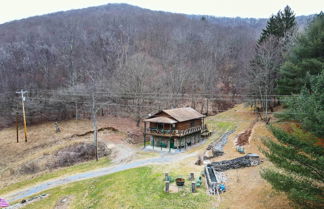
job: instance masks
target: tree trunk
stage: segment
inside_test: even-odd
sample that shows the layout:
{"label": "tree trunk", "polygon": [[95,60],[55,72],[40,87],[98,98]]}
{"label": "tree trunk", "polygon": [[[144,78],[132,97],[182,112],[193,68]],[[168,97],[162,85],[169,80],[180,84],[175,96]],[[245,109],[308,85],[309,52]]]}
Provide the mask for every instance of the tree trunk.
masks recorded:
{"label": "tree trunk", "polygon": [[94,134],[94,138],[95,152],[95,156],[97,162],[98,160],[98,148],[97,131],[97,126],[96,109],[96,104],[95,93],[93,90],[92,95],[92,119]]}

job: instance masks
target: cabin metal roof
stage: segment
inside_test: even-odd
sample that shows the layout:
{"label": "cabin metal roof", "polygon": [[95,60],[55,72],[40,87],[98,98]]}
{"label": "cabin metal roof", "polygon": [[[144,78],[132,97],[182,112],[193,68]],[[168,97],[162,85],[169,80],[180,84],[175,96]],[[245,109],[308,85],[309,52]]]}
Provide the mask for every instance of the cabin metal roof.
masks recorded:
{"label": "cabin metal roof", "polygon": [[162,123],[169,124],[174,124],[178,122],[170,118],[161,116],[162,117],[155,117],[148,119],[143,120],[146,122]]}
{"label": "cabin metal roof", "polygon": [[[185,107],[181,108],[176,108],[164,110],[162,110],[148,117],[149,118],[158,118],[161,116],[156,117],[154,116],[162,112],[166,113],[168,115],[175,120],[179,122],[181,122],[195,119],[199,119],[205,117],[205,116],[201,114],[197,111],[194,109],[190,107]],[[148,122],[150,121],[144,120]],[[152,120],[151,122],[153,122]]]}

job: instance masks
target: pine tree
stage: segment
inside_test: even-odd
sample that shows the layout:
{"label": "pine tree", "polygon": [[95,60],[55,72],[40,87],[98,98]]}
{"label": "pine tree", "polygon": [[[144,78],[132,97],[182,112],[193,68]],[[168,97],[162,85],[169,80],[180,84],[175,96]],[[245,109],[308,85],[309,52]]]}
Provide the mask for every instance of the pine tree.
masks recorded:
{"label": "pine tree", "polygon": [[292,34],[294,31],[296,24],[295,20],[295,16],[293,12],[289,6],[286,6],[282,12],[280,9],[276,15],[272,15],[268,21],[267,22],[266,28],[262,31],[261,35],[258,41],[258,44],[260,44],[269,38],[269,36],[274,36],[278,38],[283,38],[288,35],[288,36]]}
{"label": "pine tree", "polygon": [[291,98],[287,100],[286,104],[288,107],[286,111],[281,114],[276,115],[284,119],[292,120],[300,122],[303,128],[308,131],[321,138],[324,138],[324,71],[322,71],[320,75],[316,76],[308,76],[310,81],[310,87],[305,86],[301,91],[300,95]]}
{"label": "pine tree", "polygon": [[315,209],[323,208],[324,204],[324,149],[314,144],[311,140],[295,135],[290,134],[278,128],[271,127],[274,136],[278,139],[279,143],[266,139],[262,139],[268,150],[263,149],[262,151],[265,155],[277,168],[275,169],[265,169],[261,172],[261,176],[269,182],[275,189],[286,193],[288,197],[294,204],[296,208]]}
{"label": "pine tree", "polygon": [[[304,134],[288,133],[278,128],[270,127],[274,135],[278,140],[278,143],[268,139],[262,139],[267,149],[261,150],[265,155],[276,167],[275,169],[265,169],[261,172],[261,176],[269,182],[275,189],[285,192],[290,200],[294,203],[296,208],[315,209],[324,208],[324,149],[316,144],[315,136],[322,138],[324,137],[324,73],[323,68],[318,72],[316,67],[318,62],[323,62],[323,31],[322,24],[317,18],[310,27],[305,36],[299,39],[299,43],[293,51],[299,55],[299,57],[293,56],[285,64],[282,69],[288,69],[284,75],[299,75],[295,79],[287,80],[286,85],[286,91],[289,93],[300,92],[300,94],[289,98],[286,105],[288,106],[287,110],[279,116],[283,119],[293,120],[300,123],[303,129],[313,134]],[[306,77],[309,83],[301,83]],[[295,90],[297,84],[302,86]],[[316,73],[312,75],[314,69]],[[293,60],[298,62],[291,62]],[[299,74],[303,75],[302,78]]]}
{"label": "pine tree", "polygon": [[324,70],[324,14],[321,13],[313,20],[305,34],[304,34],[299,37],[295,46],[292,50],[288,59],[281,68],[279,73],[280,77],[277,90],[279,94],[287,95],[293,93],[299,93],[301,89],[305,84],[309,87],[310,85],[310,75],[317,75]]}

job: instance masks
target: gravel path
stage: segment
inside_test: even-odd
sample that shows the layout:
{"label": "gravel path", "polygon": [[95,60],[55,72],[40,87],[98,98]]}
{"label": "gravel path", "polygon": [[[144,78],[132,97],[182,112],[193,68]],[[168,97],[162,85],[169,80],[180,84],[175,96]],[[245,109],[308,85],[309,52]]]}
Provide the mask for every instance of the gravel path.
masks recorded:
{"label": "gravel path", "polygon": [[162,156],[152,158],[133,161],[128,163],[124,163],[108,167],[82,173],[76,174],[70,176],[54,179],[41,183],[35,185],[28,188],[13,192],[3,197],[10,202],[11,202],[34,195],[40,192],[56,187],[69,183],[91,178],[102,176],[129,169],[148,165],[153,164],[162,164],[169,163],[175,161],[182,160],[189,157],[195,156],[198,154],[195,152],[193,153],[181,153],[173,154],[165,153],[160,155]]}

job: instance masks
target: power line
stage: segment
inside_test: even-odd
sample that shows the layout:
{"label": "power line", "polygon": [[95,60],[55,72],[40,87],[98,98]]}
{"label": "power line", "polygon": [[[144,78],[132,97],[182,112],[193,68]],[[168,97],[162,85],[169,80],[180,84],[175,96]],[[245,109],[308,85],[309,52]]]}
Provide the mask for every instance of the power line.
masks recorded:
{"label": "power line", "polygon": [[[252,102],[256,101],[254,99],[246,98],[219,98],[215,97],[205,98],[200,98],[180,97],[151,97],[153,96],[147,97],[133,97],[125,98],[124,96],[110,95],[108,96],[107,94],[106,98],[115,99],[134,100],[134,99],[153,100],[203,100],[207,99],[210,101],[221,101],[240,102]],[[68,98],[72,100],[67,101],[67,100],[58,99],[54,98],[54,99],[50,97],[46,100],[45,98],[44,101],[58,101],[74,103],[86,103],[84,102],[78,102],[74,100],[70,98]],[[257,102],[270,102],[273,100],[269,99],[257,99]],[[31,97],[31,100],[33,100],[42,99],[40,98]],[[289,101],[289,99],[282,99],[279,101]],[[84,95],[84,98],[90,98],[88,95]],[[64,95],[70,97],[76,95]],[[106,97],[101,97],[98,99],[102,99]]]}
{"label": "power line", "polygon": [[[251,97],[256,97],[259,95],[243,94],[227,94],[207,93],[186,93],[182,94],[176,93],[156,92],[142,92],[134,93],[136,92],[128,93],[115,93],[104,91],[97,91],[96,94],[116,95],[123,96],[141,96],[145,95],[164,96],[175,96],[179,97],[188,96],[195,96],[199,95],[206,96],[218,96],[222,97],[226,96],[231,97],[235,96],[236,97],[244,96]],[[38,92],[53,93],[57,93],[57,95],[70,95],[81,96],[85,96],[84,91],[73,91],[75,92],[64,91],[61,94],[59,91],[53,90],[38,90]],[[266,96],[279,97],[286,97],[284,96],[292,97],[299,96],[297,95],[284,95],[270,94]]]}
{"label": "power line", "polygon": [[[101,102],[97,102],[97,104],[103,106],[101,107],[108,106],[118,106],[125,107],[150,108],[156,108],[157,105],[145,105],[127,104],[121,104],[113,103]],[[244,113],[266,113],[270,114],[279,113],[283,113],[281,112],[267,112],[263,111],[259,112],[247,111],[240,111],[234,110],[235,112]],[[90,102],[81,102],[77,104],[83,104],[84,106],[91,107],[92,103]],[[66,101],[64,100],[60,100],[56,99],[51,101],[63,102],[61,103],[66,103]],[[225,111],[230,110],[228,109],[217,109],[217,110],[222,112]],[[304,114],[309,114],[307,113],[288,113],[291,114],[297,114],[295,115]],[[47,99],[41,98],[33,98],[36,100],[45,100]],[[75,102],[70,102],[73,103]]]}

